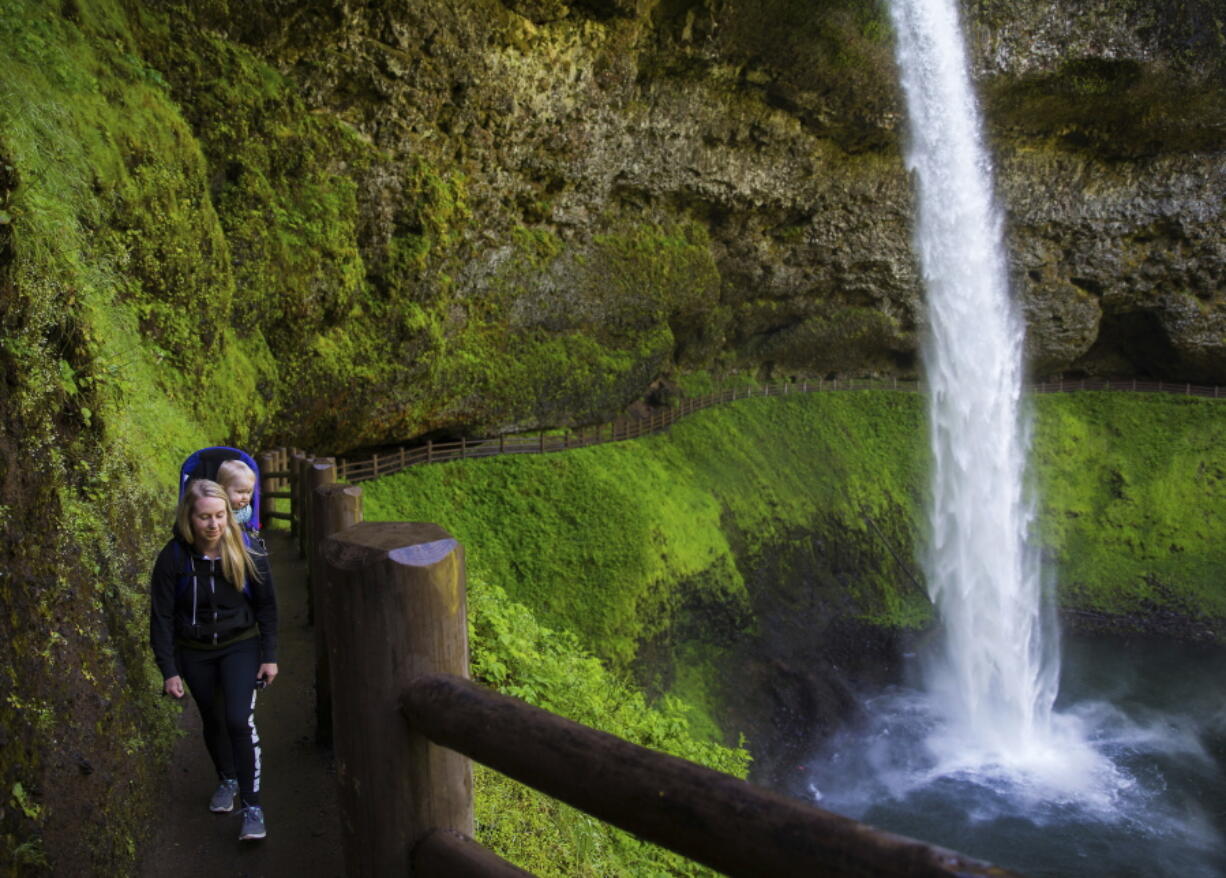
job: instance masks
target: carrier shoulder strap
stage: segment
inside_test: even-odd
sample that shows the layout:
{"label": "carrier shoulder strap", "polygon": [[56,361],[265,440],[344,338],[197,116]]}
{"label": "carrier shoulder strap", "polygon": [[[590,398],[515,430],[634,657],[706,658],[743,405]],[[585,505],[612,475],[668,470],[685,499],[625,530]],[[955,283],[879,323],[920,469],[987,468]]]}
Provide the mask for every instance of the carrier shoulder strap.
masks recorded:
{"label": "carrier shoulder strap", "polygon": [[193,573],[190,559],[179,540],[175,539],[173,544],[176,566],[176,598],[184,595],[191,584]]}

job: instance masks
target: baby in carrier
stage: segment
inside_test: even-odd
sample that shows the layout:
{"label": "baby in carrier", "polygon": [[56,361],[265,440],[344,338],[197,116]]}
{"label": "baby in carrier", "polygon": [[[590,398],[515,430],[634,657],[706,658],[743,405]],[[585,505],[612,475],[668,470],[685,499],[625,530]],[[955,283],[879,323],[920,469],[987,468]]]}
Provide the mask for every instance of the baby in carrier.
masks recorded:
{"label": "baby in carrier", "polygon": [[256,476],[253,470],[240,459],[235,458],[224,461],[218,466],[216,481],[225,489],[236,520],[243,529],[245,535],[249,538],[259,536],[254,523],[254,509],[252,501],[256,490]]}
{"label": "baby in carrier", "polygon": [[260,484],[257,464],[245,451],[225,446],[215,446],[201,449],[189,456],[182,466],[180,477],[180,495],[192,479],[208,479],[216,482],[224,488],[236,521],[240,525],[245,544],[259,551],[266,552],[266,547],[260,535]]}

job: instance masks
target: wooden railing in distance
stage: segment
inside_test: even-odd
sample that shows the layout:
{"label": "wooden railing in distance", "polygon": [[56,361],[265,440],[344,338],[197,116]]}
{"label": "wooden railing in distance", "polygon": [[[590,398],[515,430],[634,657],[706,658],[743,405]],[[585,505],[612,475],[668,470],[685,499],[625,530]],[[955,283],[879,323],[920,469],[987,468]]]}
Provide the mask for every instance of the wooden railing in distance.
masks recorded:
{"label": "wooden railing in distance", "polygon": [[[684,760],[658,753],[573,722],[469,682],[464,554],[459,543],[436,524],[358,521],[330,533],[310,556],[321,609],[315,623],[327,655],[346,873],[351,878],[388,875],[445,876],[528,874],[473,843],[472,780],[468,756],[597,817],[731,875],[929,876],[1008,875],[1006,871],[943,849],[889,834]],[[360,496],[360,487],[319,486],[313,498],[317,536],[361,514],[328,509]]]}
{"label": "wooden railing in distance", "polygon": [[288,450],[283,447],[261,453],[256,459],[260,469],[261,486],[261,516],[265,525],[277,520],[289,522],[292,518],[292,511],[281,511],[281,501],[286,501],[287,510],[291,496],[289,487]]}
{"label": "wooden railing in distance", "polygon": [[[402,446],[394,450],[361,458],[343,459],[338,463],[337,478],[344,481],[359,482],[394,473],[415,465],[506,454],[546,453],[637,438],[664,430],[688,415],[713,406],[751,397],[780,396],[802,393],[874,390],[921,391],[924,385],[915,381],[860,379],[841,379],[779,383],[723,390],[700,397],[684,399],[673,406],[642,418],[623,418],[611,423],[555,434],[521,435],[427,443],[413,447]],[[1219,387],[1157,381],[1079,379],[1075,381],[1058,381],[1028,385],[1027,390],[1034,393],[1054,393],[1088,391],[1119,391],[1174,394],[1226,399],[1226,391]]]}

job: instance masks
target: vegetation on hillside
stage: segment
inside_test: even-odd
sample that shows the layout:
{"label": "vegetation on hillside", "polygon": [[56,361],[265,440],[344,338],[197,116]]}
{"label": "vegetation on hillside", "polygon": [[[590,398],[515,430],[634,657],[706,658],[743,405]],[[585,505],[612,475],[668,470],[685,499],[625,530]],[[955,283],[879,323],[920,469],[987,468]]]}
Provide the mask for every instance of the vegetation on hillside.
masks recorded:
{"label": "vegetation on hillside", "polygon": [[[492,458],[416,468],[364,485],[366,518],[428,520],[441,524],[466,545],[470,569],[538,612],[546,623],[576,632],[587,646],[620,669],[629,666],[638,643],[670,624],[684,588],[704,591],[711,600],[746,605],[744,571],[754,556],[791,534],[839,524],[871,541],[865,512],[907,548],[915,543],[923,441],[919,397],[901,392],[819,394],[744,400],[694,414],[664,433],[627,443],[608,444],[557,454]],[[888,579],[868,577],[858,584],[855,604],[867,616],[887,624],[917,625],[927,616],[922,606]]]}
{"label": "vegetation on hillside", "polygon": [[1219,626],[1226,617],[1226,405],[1223,401],[1160,394],[1146,395],[1113,392],[1042,396],[1038,398],[1034,458],[1040,502],[1038,533],[1065,607],[1133,617],[1135,625],[1165,615]]}
{"label": "vegetation on hillside", "polygon": [[[601,729],[638,744],[681,757],[744,778],[748,765],[748,753],[741,747],[729,748],[693,733],[685,705],[672,696],[650,707],[631,679],[613,672],[588,652],[572,633],[543,627],[528,608],[509,599],[503,589],[475,579],[469,581],[469,618],[473,678],[580,723]],[[475,763],[474,774],[477,837],[484,845],[539,876],[672,875],[710,875],[714,873],[670,852],[648,844]]]}

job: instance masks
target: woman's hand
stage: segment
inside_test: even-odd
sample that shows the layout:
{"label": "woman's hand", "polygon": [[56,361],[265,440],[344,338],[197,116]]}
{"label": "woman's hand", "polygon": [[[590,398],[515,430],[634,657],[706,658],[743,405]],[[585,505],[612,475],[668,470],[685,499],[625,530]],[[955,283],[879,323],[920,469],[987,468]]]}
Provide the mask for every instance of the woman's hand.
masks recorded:
{"label": "woman's hand", "polygon": [[278,667],[276,663],[264,663],[260,665],[256,680],[263,680],[266,685],[270,685],[278,674]]}
{"label": "woman's hand", "polygon": [[181,676],[175,675],[164,680],[164,694],[169,695],[177,699],[182,699],[184,696],[184,688]]}

